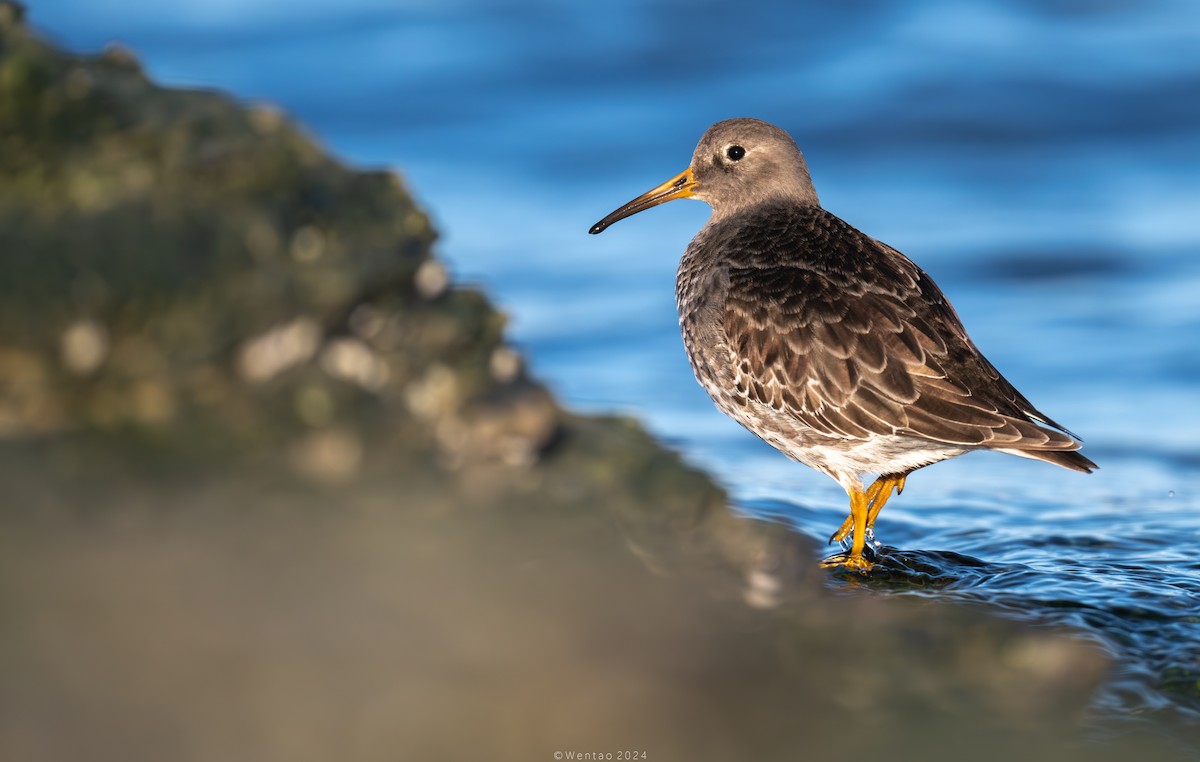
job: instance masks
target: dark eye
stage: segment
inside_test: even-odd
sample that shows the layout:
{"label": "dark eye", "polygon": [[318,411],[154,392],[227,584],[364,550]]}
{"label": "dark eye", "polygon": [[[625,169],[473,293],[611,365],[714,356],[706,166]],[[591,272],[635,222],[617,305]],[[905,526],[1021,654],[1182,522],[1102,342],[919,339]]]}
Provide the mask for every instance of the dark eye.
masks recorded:
{"label": "dark eye", "polygon": [[745,155],[746,151],[742,146],[736,145],[732,145],[727,149],[726,156],[732,161],[740,161]]}

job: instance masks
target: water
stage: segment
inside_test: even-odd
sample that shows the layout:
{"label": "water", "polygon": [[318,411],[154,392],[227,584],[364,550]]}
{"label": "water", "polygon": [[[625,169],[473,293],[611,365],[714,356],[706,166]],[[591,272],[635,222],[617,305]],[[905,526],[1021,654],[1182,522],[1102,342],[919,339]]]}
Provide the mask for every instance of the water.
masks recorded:
{"label": "water", "polygon": [[[846,514],[846,497],[832,481],[789,462],[718,414],[692,379],[679,344],[673,304],[673,274],[678,255],[708,214],[701,204],[668,204],[591,238],[585,230],[617,205],[682,170],[702,129],[722,117],[755,116],[779,123],[799,138],[826,208],[913,257],[939,281],[983,350],[1034,403],[1081,434],[1101,470],[1090,477],[999,455],[974,455],[916,473],[883,513],[877,528],[892,560],[870,588],[984,605],[1033,622],[1070,625],[1099,640],[1117,656],[1118,669],[1096,707],[1108,715],[1169,714],[1193,723],[1200,712],[1200,510],[1192,484],[1200,474],[1200,25],[1200,6],[1190,0],[1009,2],[742,4],[618,0],[603,4],[393,1],[108,3],[57,0],[35,4],[31,19],[73,50],[90,51],[118,39],[137,51],[156,80],[178,85],[213,86],[283,106],[340,155],[357,164],[396,167],[406,176],[444,233],[440,251],[463,281],[482,283],[512,317],[511,336],[530,356],[535,371],[575,408],[633,412],[691,459],[717,473],[749,513],[782,517],[813,537],[826,538]],[[859,581],[833,575],[829,584],[848,589]]]}

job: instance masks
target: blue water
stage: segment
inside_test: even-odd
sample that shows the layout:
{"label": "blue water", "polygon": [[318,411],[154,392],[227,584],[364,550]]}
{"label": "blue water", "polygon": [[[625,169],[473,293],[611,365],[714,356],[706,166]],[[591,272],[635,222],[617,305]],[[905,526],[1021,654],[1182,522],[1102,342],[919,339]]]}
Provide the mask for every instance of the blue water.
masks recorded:
{"label": "blue water", "polygon": [[974,455],[918,472],[882,515],[877,530],[902,566],[875,589],[987,604],[1022,619],[1073,626],[1103,643],[1117,656],[1118,670],[1096,706],[1102,713],[1200,718],[1200,505],[1191,484],[1200,478],[1200,5],[1192,0],[1033,0],[743,4],[620,0],[604,3],[355,0],[339,3],[184,0],[176,3],[36,2],[31,20],[71,49],[91,52],[116,39],[135,50],[159,82],[219,88],[282,106],[338,154],[359,165],[395,167],[407,178],[443,233],[440,251],[462,281],[482,283],[512,317],[510,336],[564,400],[576,408],[637,413],[663,438],[721,477],[747,512],[783,517],[813,537],[826,537],[846,514],[846,497],[832,481],[789,462],[718,414],[692,379],[678,341],[672,279],[678,256],[708,214],[703,204],[680,201],[624,221],[598,238],[586,235],[589,226],[614,207],[683,169],[702,130],[721,117],[756,116],[785,126],[802,145],[825,208],[912,256],[940,282],[984,352],[1041,408],[1079,433],[1101,470],[1090,477],[1000,455]]}

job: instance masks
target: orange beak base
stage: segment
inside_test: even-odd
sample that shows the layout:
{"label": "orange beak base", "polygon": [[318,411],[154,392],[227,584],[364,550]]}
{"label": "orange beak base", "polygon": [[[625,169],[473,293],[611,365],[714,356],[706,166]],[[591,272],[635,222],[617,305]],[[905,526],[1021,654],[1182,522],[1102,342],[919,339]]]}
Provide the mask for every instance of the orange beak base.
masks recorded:
{"label": "orange beak base", "polygon": [[690,168],[675,177],[630,201],[614,211],[590,228],[589,234],[601,233],[615,222],[665,202],[680,198],[687,198],[693,196],[696,182]]}

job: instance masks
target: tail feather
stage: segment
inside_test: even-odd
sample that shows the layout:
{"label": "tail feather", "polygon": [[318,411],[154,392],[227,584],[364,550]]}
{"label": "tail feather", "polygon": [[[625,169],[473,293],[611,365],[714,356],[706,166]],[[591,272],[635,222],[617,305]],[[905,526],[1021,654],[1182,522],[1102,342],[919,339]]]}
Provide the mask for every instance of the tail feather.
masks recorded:
{"label": "tail feather", "polygon": [[1043,461],[1072,470],[1086,473],[1090,473],[1099,468],[1097,464],[1077,451],[1049,450],[1032,450],[1010,449],[1005,448],[998,451],[1009,454]]}

